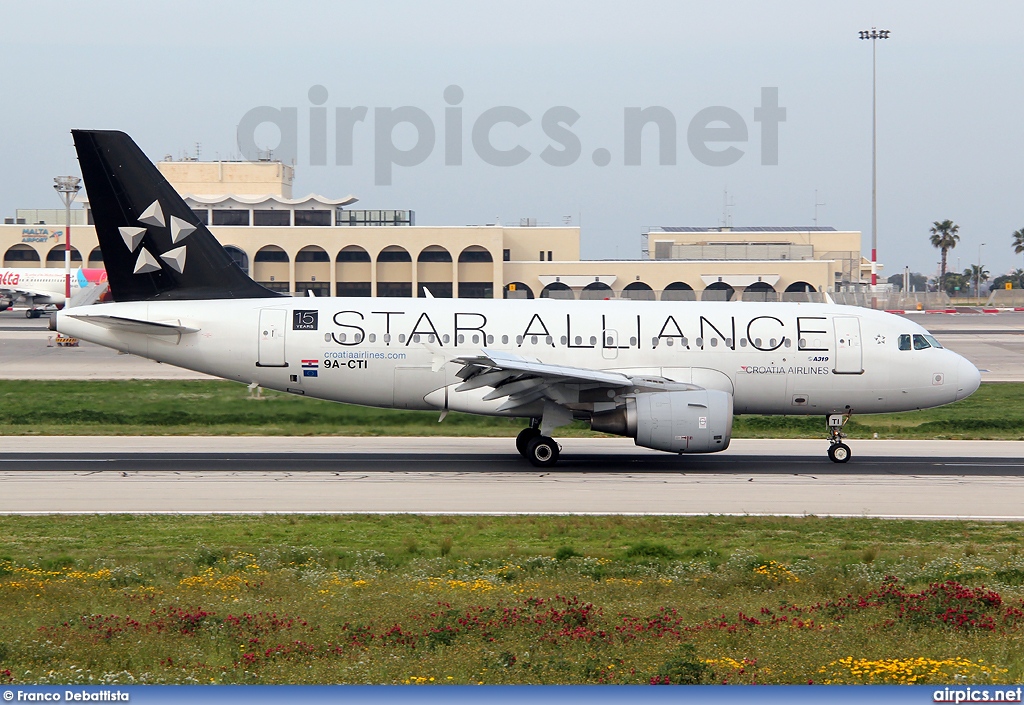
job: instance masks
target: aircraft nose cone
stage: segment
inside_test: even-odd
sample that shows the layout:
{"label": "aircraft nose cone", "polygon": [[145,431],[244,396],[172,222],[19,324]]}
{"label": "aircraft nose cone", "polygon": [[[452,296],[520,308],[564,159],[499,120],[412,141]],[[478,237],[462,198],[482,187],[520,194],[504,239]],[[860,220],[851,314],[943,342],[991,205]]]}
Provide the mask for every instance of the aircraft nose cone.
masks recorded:
{"label": "aircraft nose cone", "polygon": [[963,399],[971,395],[979,388],[981,379],[980,371],[969,361],[965,358],[961,357],[958,363],[957,374],[958,372],[958,384],[956,398],[958,400]]}

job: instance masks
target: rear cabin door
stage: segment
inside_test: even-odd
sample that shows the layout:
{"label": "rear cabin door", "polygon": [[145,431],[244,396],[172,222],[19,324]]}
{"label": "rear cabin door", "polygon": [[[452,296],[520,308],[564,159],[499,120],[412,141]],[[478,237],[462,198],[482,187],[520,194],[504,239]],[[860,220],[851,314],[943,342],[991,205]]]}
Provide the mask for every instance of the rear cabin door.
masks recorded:
{"label": "rear cabin door", "polygon": [[285,335],[288,311],[283,309],[261,309],[260,312],[258,357],[257,366],[264,367],[286,367],[285,350]]}
{"label": "rear cabin door", "polygon": [[863,370],[862,350],[859,317],[853,316],[838,316],[834,319],[835,348],[836,352],[834,373],[839,374],[861,374]]}

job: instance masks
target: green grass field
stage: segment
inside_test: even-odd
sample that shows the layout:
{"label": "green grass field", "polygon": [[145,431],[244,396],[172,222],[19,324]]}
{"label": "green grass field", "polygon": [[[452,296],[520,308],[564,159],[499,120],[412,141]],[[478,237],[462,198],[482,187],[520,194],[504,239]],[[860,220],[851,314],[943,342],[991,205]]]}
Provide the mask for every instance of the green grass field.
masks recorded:
{"label": "green grass field", "polygon": [[953,683],[1015,683],[1024,679],[1024,541],[1016,524],[799,518],[343,516],[104,516],[0,517],[0,683],[20,683]]}
{"label": "green grass field", "polygon": [[[163,435],[186,434],[217,435],[383,435],[514,436],[524,424],[520,421],[452,413],[440,424],[437,413],[373,409],[304,398],[268,391],[262,400],[251,399],[245,385],[214,381],[0,381],[0,435]],[[1024,439],[1024,384],[985,384],[969,399],[935,409],[905,413],[854,417],[845,430],[854,438],[917,438]],[[805,437],[812,438],[825,435],[822,417],[779,417],[739,416],[734,425],[735,438]],[[594,435],[582,423],[558,430],[559,437]]]}

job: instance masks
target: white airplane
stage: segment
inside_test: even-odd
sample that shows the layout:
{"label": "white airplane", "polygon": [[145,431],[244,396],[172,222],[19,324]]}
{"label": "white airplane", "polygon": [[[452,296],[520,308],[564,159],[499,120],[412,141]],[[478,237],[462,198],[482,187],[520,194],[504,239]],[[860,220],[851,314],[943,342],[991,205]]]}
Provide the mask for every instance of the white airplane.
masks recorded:
{"label": "white airplane", "polygon": [[[0,308],[4,309],[20,301],[26,302],[29,307],[25,312],[26,318],[39,318],[45,308],[50,306],[63,307],[65,303],[66,279],[64,268],[0,268]],[[78,268],[72,271],[71,280],[72,302],[76,301],[76,296],[79,292],[101,284],[106,281],[105,269]]]}
{"label": "white airplane", "polygon": [[516,447],[534,466],[553,466],[561,450],[550,434],[575,419],[587,420],[594,430],[630,437],[640,446],[676,453],[713,453],[729,447],[734,413],[825,416],[831,460],[844,463],[851,457],[841,430],[850,415],[913,410],[948,404],[974,393],[981,374],[966,358],[944,348],[918,324],[884,312],[831,304],[786,303],[344,298],[288,298],[265,289],[247,277],[127,135],[104,131],[74,131],[74,137],[115,302],[63,310],[51,324],[64,334],[133,354],[232,380],[312,397],[377,407],[463,412],[528,419],[529,425],[517,436]]}

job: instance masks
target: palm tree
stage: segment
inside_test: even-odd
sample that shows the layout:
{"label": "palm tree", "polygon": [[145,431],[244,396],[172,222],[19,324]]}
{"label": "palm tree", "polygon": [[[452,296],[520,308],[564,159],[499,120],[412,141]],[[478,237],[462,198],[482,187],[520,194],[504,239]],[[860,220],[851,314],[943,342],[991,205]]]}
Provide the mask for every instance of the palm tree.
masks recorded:
{"label": "palm tree", "polygon": [[1024,228],[1023,228],[1012,233],[1012,243],[1014,248],[1014,252],[1018,254],[1024,253]]}
{"label": "palm tree", "polygon": [[975,290],[975,296],[980,298],[980,283],[988,281],[990,277],[990,272],[985,269],[983,265],[975,264],[971,264],[966,270],[965,268],[963,275],[968,283],[974,282]]}
{"label": "palm tree", "polygon": [[933,227],[930,229],[931,235],[930,241],[933,246],[941,250],[941,258],[939,288],[940,292],[945,290],[944,282],[946,273],[947,257],[947,251],[955,247],[960,238],[958,234],[959,226],[948,220],[933,222]]}

